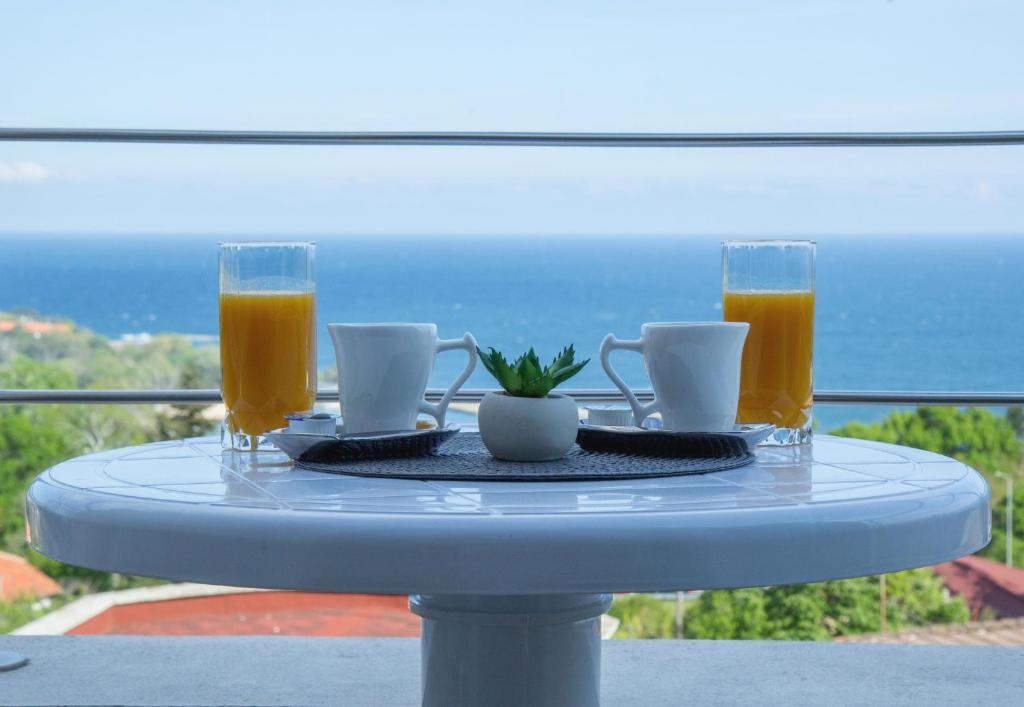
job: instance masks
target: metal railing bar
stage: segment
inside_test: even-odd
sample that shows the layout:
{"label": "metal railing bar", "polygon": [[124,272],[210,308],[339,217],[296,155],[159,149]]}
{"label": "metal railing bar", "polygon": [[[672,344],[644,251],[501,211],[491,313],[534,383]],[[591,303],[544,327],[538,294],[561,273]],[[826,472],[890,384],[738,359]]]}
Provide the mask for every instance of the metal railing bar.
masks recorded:
{"label": "metal railing bar", "polygon": [[738,133],[627,133],[555,132],[441,132],[423,131],[399,132],[373,131],[353,132],[126,129],[54,128],[0,128],[0,141],[102,142],[147,143],[313,145],[484,146],[673,147],[771,147],[940,146],[1024,145],[1024,131],[877,132]]}
{"label": "metal railing bar", "polygon": [[[0,404],[216,404],[222,401],[219,389],[89,390],[9,390],[0,390]],[[850,404],[989,406],[1024,405],[1024,391],[973,392],[927,391],[848,391],[823,390],[814,392],[814,403],[819,404]],[[571,395],[578,403],[623,403],[623,396],[616,389],[567,389],[561,392]],[[463,389],[455,395],[454,402],[478,403],[489,390],[485,389]],[[320,389],[317,394],[318,401],[338,401],[338,394],[336,389]],[[649,390],[636,390],[637,397],[642,401],[653,400],[653,393]],[[444,389],[429,389],[426,396],[431,400],[440,400]]]}

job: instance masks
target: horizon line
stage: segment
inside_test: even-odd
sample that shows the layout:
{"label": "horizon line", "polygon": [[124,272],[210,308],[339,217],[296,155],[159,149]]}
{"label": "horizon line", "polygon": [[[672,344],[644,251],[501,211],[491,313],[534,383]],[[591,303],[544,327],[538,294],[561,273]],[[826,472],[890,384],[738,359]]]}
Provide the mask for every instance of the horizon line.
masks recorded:
{"label": "horizon line", "polygon": [[1024,236],[1024,231],[992,231],[986,232],[942,231],[928,232],[894,231],[859,232],[851,231],[828,232],[818,231],[768,231],[760,232],[740,231],[718,232],[612,232],[608,231],[586,232],[543,232],[539,231],[509,232],[375,232],[307,231],[295,232],[243,230],[233,231],[166,231],[144,230],[134,231],[114,230],[110,231],[96,230],[0,230],[0,238],[16,237],[54,237],[85,238],[96,237],[119,238],[223,238],[227,237],[256,238],[274,237],[283,240],[307,240],[311,237],[329,239],[464,239],[468,238],[491,239],[530,238],[649,238],[656,239],[679,238],[720,238],[727,239],[740,237],[774,239],[857,238],[1011,238]]}

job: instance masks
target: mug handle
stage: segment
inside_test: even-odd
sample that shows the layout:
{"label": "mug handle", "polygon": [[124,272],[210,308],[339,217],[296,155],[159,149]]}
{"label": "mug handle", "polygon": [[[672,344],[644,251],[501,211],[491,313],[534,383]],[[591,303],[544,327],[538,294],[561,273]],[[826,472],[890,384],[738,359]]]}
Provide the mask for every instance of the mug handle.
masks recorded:
{"label": "mug handle", "polygon": [[610,361],[610,352],[617,349],[632,351],[643,354],[643,347],[642,340],[620,340],[610,333],[602,341],[599,352],[600,361],[603,369],[619,390],[623,393],[633,412],[633,424],[639,428],[645,419],[657,410],[659,403],[656,399],[646,405],[641,404],[622,379],[612,367]]}
{"label": "mug handle", "polygon": [[445,417],[447,409],[456,392],[460,389],[475,369],[478,360],[477,347],[477,342],[471,333],[466,332],[461,339],[439,340],[436,345],[435,354],[451,350],[462,349],[466,350],[469,355],[467,365],[447,390],[437,405],[424,400],[420,402],[419,411],[434,417],[439,428],[443,428],[445,423]]}

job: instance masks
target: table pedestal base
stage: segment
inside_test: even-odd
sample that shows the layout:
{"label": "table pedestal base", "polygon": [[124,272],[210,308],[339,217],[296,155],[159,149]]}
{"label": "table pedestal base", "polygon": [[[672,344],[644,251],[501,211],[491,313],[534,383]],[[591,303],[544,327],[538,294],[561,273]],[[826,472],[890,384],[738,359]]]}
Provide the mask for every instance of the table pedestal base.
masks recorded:
{"label": "table pedestal base", "polygon": [[611,594],[581,594],[577,595],[499,596],[414,595],[410,599],[410,609],[422,618],[422,672],[423,706],[428,707],[486,706],[491,707],[530,705],[534,707],[597,707],[599,703],[600,659],[600,617],[611,604]]}

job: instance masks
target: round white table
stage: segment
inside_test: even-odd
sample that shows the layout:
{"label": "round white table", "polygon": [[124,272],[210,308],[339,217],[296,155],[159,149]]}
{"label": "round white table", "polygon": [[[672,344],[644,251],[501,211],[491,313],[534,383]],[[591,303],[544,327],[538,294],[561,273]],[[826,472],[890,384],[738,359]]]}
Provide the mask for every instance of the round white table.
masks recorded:
{"label": "round white table", "polygon": [[424,705],[598,705],[600,657],[599,620],[615,592],[748,587],[860,576],[931,565],[982,549],[990,538],[989,492],[983,477],[959,462],[930,452],[884,444],[819,436],[807,447],[759,449],[755,465],[706,475],[605,482],[437,482],[351,477],[294,469],[283,454],[223,452],[213,438],[152,444],[88,455],[64,462],[41,474],[30,487],[26,507],[30,545],[55,560],[97,569],[180,580],[253,587],[338,592],[409,594],[412,610],[422,617],[422,677]]}

